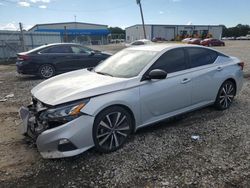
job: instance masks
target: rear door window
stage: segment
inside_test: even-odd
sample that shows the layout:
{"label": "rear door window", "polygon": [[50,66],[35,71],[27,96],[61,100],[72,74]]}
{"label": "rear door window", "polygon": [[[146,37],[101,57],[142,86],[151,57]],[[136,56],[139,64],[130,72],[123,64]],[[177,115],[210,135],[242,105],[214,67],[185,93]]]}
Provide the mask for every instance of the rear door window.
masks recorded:
{"label": "rear door window", "polygon": [[161,56],[153,65],[150,69],[150,70],[157,69],[161,69],[167,72],[167,73],[171,73],[184,70],[188,67],[187,66],[185,57],[185,53],[183,49],[181,48],[177,48],[179,49],[175,49],[168,51]]}
{"label": "rear door window", "polygon": [[71,47],[69,46],[57,46],[55,47],[51,47],[41,51],[41,53],[73,53]]}
{"label": "rear door window", "polygon": [[217,58],[218,57],[218,53],[212,50],[201,48],[188,48],[185,50],[187,50],[189,57],[190,63],[190,67],[192,68],[206,65],[213,64]]}

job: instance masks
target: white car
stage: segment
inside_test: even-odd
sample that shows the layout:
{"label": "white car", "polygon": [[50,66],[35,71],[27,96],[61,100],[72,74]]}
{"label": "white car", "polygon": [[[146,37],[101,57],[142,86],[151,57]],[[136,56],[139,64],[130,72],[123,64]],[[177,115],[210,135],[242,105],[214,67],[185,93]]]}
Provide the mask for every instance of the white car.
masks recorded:
{"label": "white car", "polygon": [[144,45],[148,44],[152,44],[152,41],[151,41],[147,39],[139,39],[141,40],[137,40],[132,42],[128,44],[126,44],[127,47],[132,46]]}
{"label": "white car", "polygon": [[174,116],[210,105],[214,105],[217,109],[222,110],[229,108],[235,96],[241,89],[243,82],[243,63],[237,58],[228,56],[209,48],[194,45],[166,44],[158,44],[156,45],[146,45],[127,48],[110,57],[93,69],[83,69],[56,76],[41,83],[32,89],[33,103],[29,106],[20,108],[20,114],[23,121],[22,133],[30,136],[35,140],[39,151],[44,158],[54,158],[74,156],[94,147],[99,151],[105,153],[114,151],[122,147],[132,133],[141,128]]}

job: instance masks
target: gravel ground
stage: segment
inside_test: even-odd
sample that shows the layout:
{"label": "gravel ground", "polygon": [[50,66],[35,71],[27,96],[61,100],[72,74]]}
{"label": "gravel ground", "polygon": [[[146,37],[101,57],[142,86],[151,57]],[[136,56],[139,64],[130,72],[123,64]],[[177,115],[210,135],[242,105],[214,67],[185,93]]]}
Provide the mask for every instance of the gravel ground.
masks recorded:
{"label": "gravel ground", "polygon": [[[42,159],[35,147],[19,134],[18,129],[19,119],[17,111],[20,106],[29,103],[30,95],[30,89],[42,81],[34,77],[20,76],[16,75],[14,66],[0,66],[0,83],[1,89],[0,98],[13,93],[14,97],[10,98],[5,102],[0,102],[0,187],[250,187],[250,80],[250,64],[246,64],[250,61],[250,41],[228,41],[225,46],[217,49],[240,58],[246,62],[244,87],[241,93],[236,98],[230,109],[225,111],[217,111],[211,107],[205,108],[140,130],[130,138],[129,142],[121,150],[108,154],[99,154],[93,149],[78,156],[66,159],[48,160]],[[98,48],[114,52],[122,46],[102,46]],[[200,136],[199,140],[190,139],[192,135]]]}

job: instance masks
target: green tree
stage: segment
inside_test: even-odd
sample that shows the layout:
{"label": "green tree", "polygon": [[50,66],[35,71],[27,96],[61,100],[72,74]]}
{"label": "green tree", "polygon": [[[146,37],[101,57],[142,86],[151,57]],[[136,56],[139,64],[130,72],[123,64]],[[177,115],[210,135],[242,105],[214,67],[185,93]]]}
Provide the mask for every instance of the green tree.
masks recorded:
{"label": "green tree", "polygon": [[123,28],[115,27],[110,27],[108,28],[111,34],[111,39],[125,39],[125,30],[121,29]]}
{"label": "green tree", "polygon": [[112,35],[113,34],[124,34],[125,36],[125,30],[121,29],[123,28],[117,27],[110,27],[108,28]]}
{"label": "green tree", "polygon": [[232,37],[247,36],[245,35],[249,34],[250,30],[250,26],[249,25],[245,25],[239,24],[234,27],[227,28],[226,26],[223,26],[223,31],[222,36],[225,37]]}

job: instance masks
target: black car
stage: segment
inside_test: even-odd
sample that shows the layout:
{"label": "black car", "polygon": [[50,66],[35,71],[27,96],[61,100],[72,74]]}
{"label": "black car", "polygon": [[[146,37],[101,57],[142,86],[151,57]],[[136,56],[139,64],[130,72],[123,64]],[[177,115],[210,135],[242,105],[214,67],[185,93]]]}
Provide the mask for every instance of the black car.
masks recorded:
{"label": "black car", "polygon": [[99,62],[108,58],[111,54],[93,50],[84,46],[78,44],[68,43],[52,44],[44,45],[26,52],[18,53],[17,56],[17,60],[16,64],[18,73],[22,74],[37,75],[43,78],[50,78],[56,74],[70,71],[85,68],[92,67],[96,66]]}

